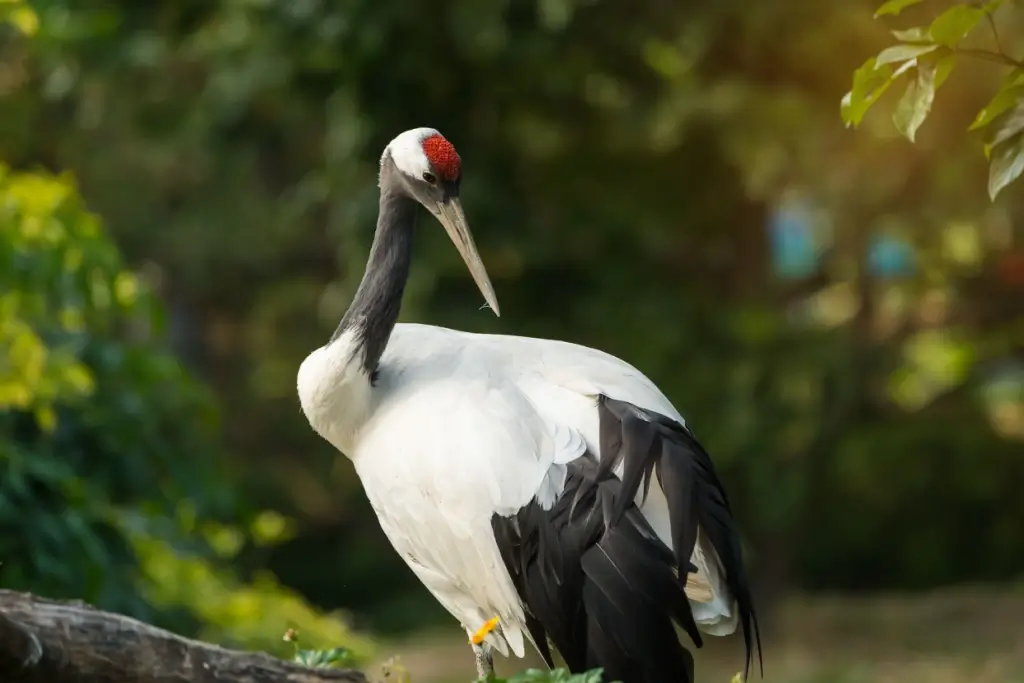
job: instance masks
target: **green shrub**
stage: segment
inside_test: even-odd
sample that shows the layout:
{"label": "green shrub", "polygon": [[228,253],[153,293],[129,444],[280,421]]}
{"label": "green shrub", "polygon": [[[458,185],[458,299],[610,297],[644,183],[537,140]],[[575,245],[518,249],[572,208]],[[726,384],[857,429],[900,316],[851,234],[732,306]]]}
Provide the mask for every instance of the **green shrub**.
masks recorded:
{"label": "green shrub", "polygon": [[314,642],[343,642],[365,656],[369,642],[354,637],[338,617],[320,614],[268,574],[243,583],[229,568],[228,562],[246,541],[267,543],[283,537],[287,524],[275,514],[247,515],[220,457],[216,408],[206,388],[191,378],[160,340],[165,316],[155,297],[125,266],[97,217],[86,210],[69,176],[15,173],[0,165],[0,464],[0,584],[9,589],[26,590],[58,598],[75,598],[187,633],[198,633],[215,641],[271,650],[281,646],[281,624],[303,629]]}

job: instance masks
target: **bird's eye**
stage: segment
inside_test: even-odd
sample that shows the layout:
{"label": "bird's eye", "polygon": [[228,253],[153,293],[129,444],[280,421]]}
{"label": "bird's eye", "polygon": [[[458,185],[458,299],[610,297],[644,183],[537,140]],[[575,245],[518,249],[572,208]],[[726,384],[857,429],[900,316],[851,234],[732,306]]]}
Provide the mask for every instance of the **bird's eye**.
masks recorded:
{"label": "bird's eye", "polygon": [[435,184],[437,180],[435,175],[429,172],[424,172],[421,178],[426,182],[430,184]]}

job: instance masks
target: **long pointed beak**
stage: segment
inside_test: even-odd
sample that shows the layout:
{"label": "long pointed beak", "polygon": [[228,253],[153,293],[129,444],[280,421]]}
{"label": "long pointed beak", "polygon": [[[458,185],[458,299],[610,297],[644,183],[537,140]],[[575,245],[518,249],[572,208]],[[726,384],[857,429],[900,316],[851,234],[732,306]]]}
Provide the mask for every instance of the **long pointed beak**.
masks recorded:
{"label": "long pointed beak", "polygon": [[469,229],[460,200],[456,197],[452,197],[445,201],[436,203],[435,215],[442,224],[463,259],[485,300],[496,316],[501,316],[495,293],[484,265],[480,257]]}

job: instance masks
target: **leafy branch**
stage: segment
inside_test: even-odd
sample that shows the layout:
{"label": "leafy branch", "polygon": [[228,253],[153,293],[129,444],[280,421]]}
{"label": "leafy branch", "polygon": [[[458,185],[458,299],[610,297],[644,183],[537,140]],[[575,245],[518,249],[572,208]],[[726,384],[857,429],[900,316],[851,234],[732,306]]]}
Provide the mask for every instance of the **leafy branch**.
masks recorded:
{"label": "leafy branch", "polygon": [[[1011,68],[992,99],[979,110],[968,130],[981,132],[984,142],[984,151],[990,162],[988,192],[993,201],[1006,186],[1024,174],[1024,61],[1009,54],[1002,47],[993,14],[1006,0],[990,0],[986,2],[959,2],[935,17],[930,24],[891,32],[899,43],[866,60],[854,73],[852,88],[842,99],[841,114],[847,126],[858,127],[867,112],[895,82],[906,81],[905,89],[892,114],[893,123],[902,135],[912,142],[931,111],[937,91],[955,67],[960,57],[980,59]],[[961,44],[984,22],[988,26],[996,50],[965,47]],[[897,16],[904,10],[925,0],[888,0],[877,9],[875,16]]]}

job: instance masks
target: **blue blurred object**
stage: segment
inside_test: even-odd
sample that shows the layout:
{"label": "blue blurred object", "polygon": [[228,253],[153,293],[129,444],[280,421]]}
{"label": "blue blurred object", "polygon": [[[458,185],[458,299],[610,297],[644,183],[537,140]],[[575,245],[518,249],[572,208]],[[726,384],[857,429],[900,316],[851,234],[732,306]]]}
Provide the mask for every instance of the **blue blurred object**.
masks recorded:
{"label": "blue blurred object", "polygon": [[898,236],[890,234],[876,234],[872,238],[868,248],[868,265],[870,272],[876,275],[887,276],[901,276],[911,274],[915,268],[915,256],[912,246],[904,239]]}
{"label": "blue blurred object", "polygon": [[768,225],[771,239],[774,273],[784,278],[796,278],[807,277],[816,271],[820,257],[815,238],[812,217],[806,203],[799,200],[785,201],[773,214]]}

